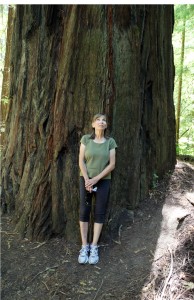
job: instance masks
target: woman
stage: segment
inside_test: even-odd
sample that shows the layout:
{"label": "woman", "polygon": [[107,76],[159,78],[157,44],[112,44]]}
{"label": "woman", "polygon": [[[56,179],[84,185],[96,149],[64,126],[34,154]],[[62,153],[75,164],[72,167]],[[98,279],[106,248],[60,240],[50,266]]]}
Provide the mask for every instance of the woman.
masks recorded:
{"label": "woman", "polygon": [[[115,140],[106,135],[107,122],[105,114],[96,114],[93,118],[92,122],[93,134],[91,135],[84,135],[81,140],[79,157],[80,177],[80,194],[81,198],[80,207],[80,230],[82,242],[82,247],[78,259],[78,263],[84,264],[88,262],[91,264],[96,264],[99,260],[97,244],[100,236],[105,218],[106,210],[109,194],[111,176],[111,172],[115,167],[115,150],[117,147]],[[93,194],[95,197],[94,225],[93,240],[91,245],[89,245],[87,240],[88,232],[88,224],[89,222],[92,204],[92,198]]]}

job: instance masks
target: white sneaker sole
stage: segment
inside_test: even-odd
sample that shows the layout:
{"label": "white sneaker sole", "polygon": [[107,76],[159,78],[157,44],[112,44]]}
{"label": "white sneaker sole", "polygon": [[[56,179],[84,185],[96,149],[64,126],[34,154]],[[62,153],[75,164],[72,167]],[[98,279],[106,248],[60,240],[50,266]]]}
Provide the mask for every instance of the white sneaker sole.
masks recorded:
{"label": "white sneaker sole", "polygon": [[98,260],[95,262],[91,262],[89,259],[89,264],[93,265],[98,263],[99,261],[99,257]]}
{"label": "white sneaker sole", "polygon": [[81,262],[78,257],[78,260],[79,264],[84,264],[88,263],[89,259],[87,258],[88,259],[84,262]]}

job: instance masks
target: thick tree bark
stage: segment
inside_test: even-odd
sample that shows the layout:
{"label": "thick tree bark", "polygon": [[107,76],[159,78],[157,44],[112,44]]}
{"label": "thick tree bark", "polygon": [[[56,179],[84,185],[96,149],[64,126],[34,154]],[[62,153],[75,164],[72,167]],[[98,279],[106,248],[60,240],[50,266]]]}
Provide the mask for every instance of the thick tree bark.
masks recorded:
{"label": "thick tree bark", "polygon": [[154,173],[161,176],[167,171],[174,168],[175,160],[175,121],[173,99],[173,89],[174,71],[172,45],[173,15],[173,6],[159,5],[152,6],[134,5],[123,6],[115,5],[48,5],[17,5],[14,30],[12,56],[11,101],[7,124],[7,142],[3,165],[3,205],[5,211],[14,212],[17,229],[22,233],[39,240],[58,234],[65,234],[67,238],[78,238],[79,177],[78,158],[79,142],[82,135],[91,131],[91,117],[98,112],[106,112],[111,135],[115,138],[118,145],[116,168],[114,172],[108,219],[110,228],[117,226],[118,215],[124,209],[135,208],[140,200],[144,198],[152,182]]}

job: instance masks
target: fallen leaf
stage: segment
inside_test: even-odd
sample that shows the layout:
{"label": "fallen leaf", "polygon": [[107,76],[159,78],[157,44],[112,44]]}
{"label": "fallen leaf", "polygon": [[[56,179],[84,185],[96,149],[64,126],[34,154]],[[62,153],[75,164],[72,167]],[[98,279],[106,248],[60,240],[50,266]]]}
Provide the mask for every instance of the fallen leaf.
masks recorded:
{"label": "fallen leaf", "polygon": [[183,281],[184,286],[189,290],[190,290],[194,289],[194,283],[192,282]]}
{"label": "fallen leaf", "polygon": [[137,253],[141,251],[146,250],[146,247],[142,247],[144,248],[139,249],[133,252],[136,253]]}

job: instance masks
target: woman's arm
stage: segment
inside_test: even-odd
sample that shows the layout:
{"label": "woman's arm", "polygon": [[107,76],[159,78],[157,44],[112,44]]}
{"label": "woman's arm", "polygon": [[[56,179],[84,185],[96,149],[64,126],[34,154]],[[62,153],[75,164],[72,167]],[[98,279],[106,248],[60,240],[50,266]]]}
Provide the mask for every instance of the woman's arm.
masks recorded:
{"label": "woman's arm", "polygon": [[85,145],[81,143],[80,147],[79,158],[79,166],[82,174],[86,182],[87,179],[89,179],[87,172],[87,170],[85,162]]}
{"label": "woman's arm", "polygon": [[85,181],[85,186],[86,190],[89,190],[87,191],[92,192],[92,186],[88,186],[87,183],[89,179],[85,162],[85,145],[81,143],[80,147],[79,158],[79,165],[80,169]]}
{"label": "woman's arm", "polygon": [[99,174],[91,179],[88,179],[86,182],[86,188],[88,187],[92,187],[94,185],[101,179],[110,173],[115,167],[116,156],[116,152],[115,149],[111,149],[113,150],[110,150],[109,163],[105,169]]}

